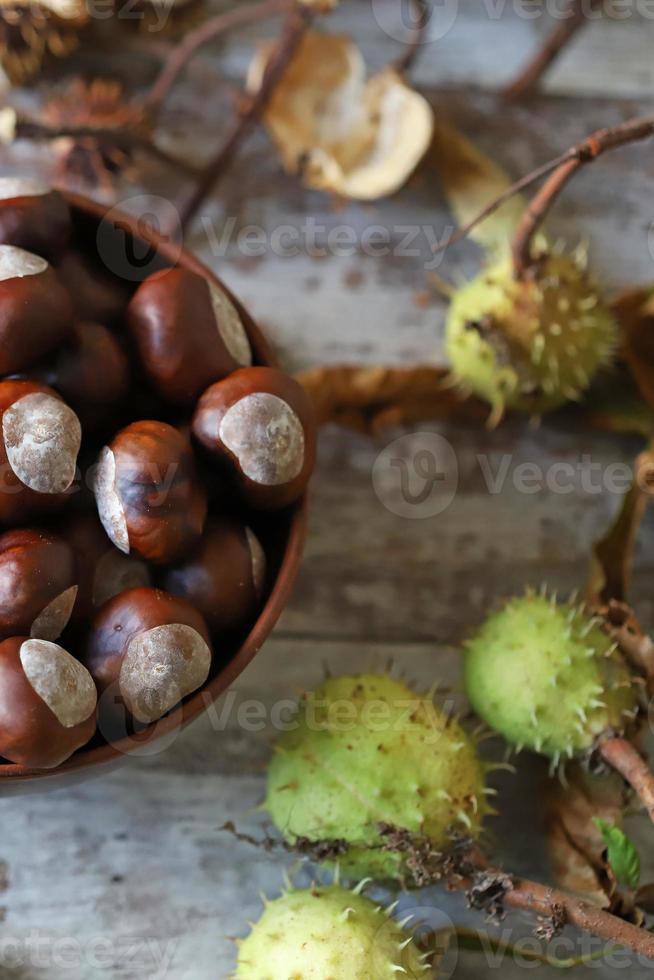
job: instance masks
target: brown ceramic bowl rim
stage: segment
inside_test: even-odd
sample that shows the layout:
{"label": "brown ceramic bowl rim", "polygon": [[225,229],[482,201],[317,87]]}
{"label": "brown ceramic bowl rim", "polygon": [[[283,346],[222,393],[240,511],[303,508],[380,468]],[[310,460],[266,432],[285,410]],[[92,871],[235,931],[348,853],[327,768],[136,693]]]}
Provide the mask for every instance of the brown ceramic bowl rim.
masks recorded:
{"label": "brown ceramic bowl rim", "polygon": [[[150,726],[137,738],[126,737],[114,743],[79,750],[61,766],[51,770],[35,770],[12,764],[0,765],[0,788],[3,784],[39,780],[53,780],[99,766],[106,767],[142,749],[179,730],[201,714],[223,694],[256,656],[289,600],[301,559],[307,524],[307,495],[292,508],[287,539],[277,575],[267,600],[256,622],[232,659],[209,681],[164,718]],[[143,228],[137,219],[79,195],[63,191],[72,209],[101,222],[111,211],[112,223],[118,223],[136,239],[140,239],[155,249],[160,256],[173,265],[179,265],[215,282],[229,295],[241,314],[258,361],[275,366],[276,360],[268,343],[251,317],[238,300],[218,277],[186,249],[165,239],[155,230]]]}

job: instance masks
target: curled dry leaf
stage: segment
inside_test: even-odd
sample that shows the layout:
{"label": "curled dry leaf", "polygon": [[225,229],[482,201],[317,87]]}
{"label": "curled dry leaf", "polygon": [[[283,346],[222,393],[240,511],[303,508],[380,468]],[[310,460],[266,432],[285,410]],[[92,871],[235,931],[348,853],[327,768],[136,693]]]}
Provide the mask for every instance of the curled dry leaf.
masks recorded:
{"label": "curled dry leaf", "polygon": [[[357,200],[374,200],[394,193],[404,185],[428,149],[433,129],[433,112],[428,102],[409,87],[397,71],[388,68],[367,80],[365,64],[358,49],[348,37],[311,32],[306,36],[276,89],[264,118],[288,172],[301,174],[306,185]],[[250,92],[258,92],[273,46],[267,45],[258,52],[250,68],[247,85]]]}
{"label": "curled dry leaf", "polygon": [[296,376],[312,399],[319,424],[334,423],[372,435],[388,427],[407,425],[421,421],[456,419],[463,421],[482,422],[487,414],[487,408],[481,403],[471,398],[464,401],[454,389],[445,387],[448,369],[435,366],[422,365],[406,368],[341,366],[319,367],[302,372]]}
{"label": "curled dry leaf", "polygon": [[633,483],[626,495],[621,508],[613,524],[605,536],[595,544],[587,590],[588,599],[592,603],[603,603],[612,600],[625,601],[630,576],[637,535],[647,504],[654,489],[654,450],[647,450],[639,455],[635,461]]}
{"label": "curled dry leaf", "polygon": [[0,5],[0,63],[10,81],[16,85],[31,80],[38,72],[49,54],[59,58],[67,57],[78,45],[80,31],[89,24],[90,18],[89,8],[85,0],[10,0]]}
{"label": "curled dry leaf", "polygon": [[572,764],[566,771],[566,786],[553,780],[547,784],[545,804],[546,840],[554,879],[559,886],[603,908],[612,908],[616,899],[616,887],[605,858],[605,844],[600,830],[593,822],[593,818],[599,818],[613,825],[619,825],[626,801],[622,780],[615,773],[594,777],[578,764]]}
{"label": "curled dry leaf", "polygon": [[[435,123],[432,141],[428,156],[428,162],[439,174],[447,201],[459,225],[464,227],[487,206],[511,186],[512,181],[501,167],[488,157],[470,140],[446,121],[440,119]],[[470,231],[470,237],[486,249],[495,250],[508,247],[526,206],[525,198],[516,194]]]}
{"label": "curled dry leaf", "polygon": [[635,379],[642,396],[650,407],[654,409],[654,290],[650,287],[637,287],[624,292],[617,297],[613,304],[613,310],[618,321],[621,333],[622,355],[627,363]]}

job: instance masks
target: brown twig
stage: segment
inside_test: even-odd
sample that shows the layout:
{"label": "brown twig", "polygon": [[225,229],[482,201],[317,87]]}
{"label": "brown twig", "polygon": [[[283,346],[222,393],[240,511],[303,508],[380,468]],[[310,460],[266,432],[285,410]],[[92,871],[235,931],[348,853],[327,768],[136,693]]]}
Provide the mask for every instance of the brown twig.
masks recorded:
{"label": "brown twig", "polygon": [[293,0],[260,0],[260,2],[239,5],[233,9],[210,18],[194,30],[186,34],[180,44],[174,47],[168,56],[160,72],[143,101],[143,107],[152,119],[156,116],[182,73],[198,49],[220,36],[254,22],[260,21],[288,11]]}
{"label": "brown twig", "polygon": [[[515,79],[504,89],[502,96],[506,101],[515,102],[532,93],[542,77],[555,61],[566,46],[588,19],[585,0],[570,0],[568,12],[564,20],[551,32],[535,55],[523,68]],[[601,7],[604,0],[591,0],[590,10]]]}
{"label": "brown twig", "polygon": [[156,145],[148,134],[126,127],[109,127],[101,128],[90,125],[84,126],[52,126],[30,117],[17,117],[15,127],[15,139],[23,138],[38,141],[49,141],[66,137],[77,140],[93,139],[101,142],[105,141],[115,147],[125,151],[135,150],[142,152],[192,178],[198,177],[198,169],[186,161],[179,159]]}
{"label": "brown twig", "polygon": [[193,193],[181,212],[181,226],[184,231],[194,218],[205,199],[230,166],[243,140],[263,114],[274,92],[276,85],[283,75],[315,15],[308,7],[296,2],[288,14],[282,34],[268,62],[260,87],[254,96],[249,100],[246,108],[238,116],[221,148],[202,173]]}
{"label": "brown twig", "polygon": [[[458,229],[446,240],[433,248],[434,254],[438,254],[465,237],[477,226],[496,211],[508,200],[545,176],[551,175],[550,179],[558,184],[557,172],[563,169],[566,173],[566,184],[572,175],[567,170],[568,164],[574,164],[572,172],[595,159],[606,151],[634,141],[645,139],[654,134],[654,116],[633,119],[613,128],[600,129],[563,153],[535,169],[515,182],[489,203],[472,219],[464,226]],[[545,215],[539,215],[535,226],[530,229],[529,240]],[[561,192],[562,186],[554,187],[555,193]]]}
{"label": "brown twig", "polygon": [[395,63],[396,70],[402,74],[407,74],[413,66],[422,48],[425,38],[425,33],[430,21],[431,8],[430,7],[430,0],[413,0],[413,5],[417,12],[416,22],[412,30],[412,37],[405,52]]}
{"label": "brown twig", "polygon": [[631,742],[622,738],[615,737],[603,740],[599,746],[599,751],[602,756],[626,781],[633,789],[648,812],[650,818],[654,823],[654,775],[651,771],[646,761]]}

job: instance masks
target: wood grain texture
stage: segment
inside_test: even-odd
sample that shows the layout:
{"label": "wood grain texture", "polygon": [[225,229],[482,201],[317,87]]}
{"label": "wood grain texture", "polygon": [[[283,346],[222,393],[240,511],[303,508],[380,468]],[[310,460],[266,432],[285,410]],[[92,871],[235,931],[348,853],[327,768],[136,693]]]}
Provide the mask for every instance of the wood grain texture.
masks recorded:
{"label": "wood grain texture", "polygon": [[[1,799],[0,884],[0,977],[21,980],[172,978],[176,980],[224,980],[234,965],[232,936],[243,935],[260,910],[259,891],[278,893],[290,860],[250,849],[217,831],[228,818],[251,832],[263,832],[266,817],[259,813],[275,708],[282,719],[300,690],[318,683],[327,663],[333,672],[382,666],[392,657],[396,669],[425,688],[438,677],[459,699],[460,642],[489,605],[510,591],[547,581],[563,593],[582,584],[588,565],[589,541],[602,533],[620,503],[617,493],[596,492],[612,463],[630,464],[638,446],[615,437],[582,435],[545,426],[536,433],[518,421],[493,434],[449,426],[438,431],[456,450],[458,493],[442,513],[420,518],[397,516],[393,473],[381,466],[382,500],[373,487],[374,462],[399,431],[376,443],[332,428],[323,433],[305,564],[293,599],[272,639],[225,700],[158,756],[129,761],[120,771],[69,790],[18,799]],[[440,236],[451,222],[434,174],[423,168],[400,195],[374,206],[338,205],[283,174],[264,134],[250,140],[240,165],[196,226],[191,244],[224,278],[267,329],[289,367],[344,361],[403,363],[438,358],[445,307],[438,299],[416,301],[428,286],[429,234]],[[500,20],[490,20],[478,0],[462,0],[452,30],[425,50],[415,75],[436,106],[516,176],[597,128],[649,109],[654,73],[650,52],[653,24],[643,19],[596,23],[580,35],[547,80],[546,92],[527,107],[498,108],[495,96],[546,29],[546,22],[522,20],[508,3]],[[579,176],[558,206],[552,226],[568,239],[590,238],[593,264],[609,288],[654,279],[647,234],[653,217],[651,150],[645,146],[616,153]],[[228,100],[215,83],[218,63],[234,78],[241,76],[252,45],[241,40],[208,50],[191,70],[165,116],[165,147],[206,159],[226,119]],[[389,229],[396,247],[407,226],[418,229],[413,255],[325,255],[247,255],[233,238],[252,225],[268,239],[282,225],[301,230],[310,220],[319,226],[354,228],[357,243],[372,225]],[[540,764],[525,757],[515,777],[499,774],[503,816],[490,827],[507,866],[534,876],[546,874],[539,820]],[[379,67],[396,54],[399,44],[380,30],[367,1],[346,0],[332,27],[356,33],[371,64]],[[653,626],[654,516],[649,514],[639,543],[633,598],[646,625]],[[419,896],[402,895],[402,907],[417,907],[420,922],[435,924],[434,905],[458,922],[480,924],[459,898],[433,890]],[[477,249],[464,243],[444,256],[437,272],[452,278],[475,271]],[[3,153],[3,165],[50,172],[49,154],[21,145]],[[497,975],[497,964],[462,953],[454,976],[479,980]],[[629,819],[629,832],[644,846],[645,877],[654,871],[650,828],[641,816]],[[144,184],[161,197],[178,199],[185,188],[169,176],[145,171]],[[125,52],[117,66],[142,84],[155,67]],[[552,467],[563,461],[572,468],[571,492],[554,492]],[[231,242],[222,255],[210,246],[206,223],[218,234],[231,218]],[[527,494],[518,487],[527,466],[538,466],[545,486]],[[110,63],[81,51],[79,64],[99,71]],[[511,917],[511,938],[529,934],[528,920]],[[411,465],[415,436],[392,450]],[[524,974],[520,966],[504,960],[501,975],[511,980]],[[648,967],[627,960],[632,980],[652,975]],[[609,980],[615,965],[596,968],[597,980]],[[502,488],[492,493],[487,482],[505,472]],[[120,196],[127,200],[140,190],[124,187]],[[487,751],[501,755],[501,746],[490,741]],[[560,973],[542,967],[543,978]]]}

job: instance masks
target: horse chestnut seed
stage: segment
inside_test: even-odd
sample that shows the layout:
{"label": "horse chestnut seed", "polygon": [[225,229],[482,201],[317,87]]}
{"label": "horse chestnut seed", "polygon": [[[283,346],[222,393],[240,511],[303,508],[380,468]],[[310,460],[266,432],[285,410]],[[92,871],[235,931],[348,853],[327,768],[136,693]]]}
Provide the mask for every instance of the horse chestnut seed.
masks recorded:
{"label": "horse chestnut seed", "polygon": [[1,177],[0,182],[0,242],[27,250],[51,259],[55,259],[66,246],[71,232],[71,214],[67,203],[60,193],[33,179],[17,177]]}
{"label": "horse chestnut seed", "polygon": [[188,601],[201,612],[213,634],[242,627],[252,617],[261,603],[266,580],[266,559],[262,546],[252,530],[237,521],[223,519],[213,521],[208,527],[201,541],[191,554],[180,563],[170,568],[164,576],[163,585],[167,591]]}
{"label": "horse chestnut seed", "polygon": [[[212,653],[207,626],[202,616],[188,603],[157,589],[135,588],[124,592],[107,602],[94,619],[84,659],[101,695],[110,690],[113,694],[114,704],[122,702],[132,717],[141,723],[150,723],[159,719],[180,701],[205,683],[211,667]],[[104,704],[111,711],[111,701],[107,697]]]}
{"label": "horse chestnut seed", "polygon": [[139,286],[128,307],[128,322],[146,372],[156,390],[164,399],[182,406],[191,406],[210,383],[225,377],[237,368],[252,364],[252,354],[249,341],[238,311],[221,287],[188,270],[173,268],[154,273]]}
{"label": "horse chestnut seed", "polygon": [[126,554],[133,552],[152,562],[171,562],[192,547],[202,534],[207,512],[207,495],[197,476],[193,454],[189,441],[174,427],[158,421],[138,421],[123,429],[101,453],[94,476],[94,487],[99,517],[112,543]]}
{"label": "horse chestnut seed", "polygon": [[134,557],[126,555],[114,547],[108,540],[96,513],[78,515],[66,524],[61,533],[75,555],[78,571],[79,590],[74,612],[74,621],[86,623],[105,602],[127,589],[151,585],[151,576],[146,563]]}
{"label": "horse chestnut seed", "polygon": [[55,357],[49,357],[46,364],[35,370],[30,371],[30,378],[38,378],[54,388],[80,413],[86,426],[97,421],[111,408],[127,398],[130,384],[130,366],[127,354],[114,334],[103,325],[93,322],[79,322],[74,325],[72,338],[59,349]]}
{"label": "horse chestnut seed", "polygon": [[75,478],[78,455],[81,443],[81,428],[78,418],[54,390],[35,382],[16,380],[0,381],[0,469],[2,476],[0,491],[0,521],[11,523],[24,519],[26,515],[62,503]]}
{"label": "horse chestnut seed", "polygon": [[66,542],[52,535],[29,529],[20,529],[7,532],[0,536],[0,639],[21,635],[52,641],[58,639],[68,623],[76,600],[78,589],[77,569],[74,553]]}
{"label": "horse chestnut seed", "polygon": [[72,329],[72,305],[68,293],[47,261],[39,256],[10,245],[0,245],[0,375],[12,374],[29,367],[61,344],[69,335]]}
{"label": "horse chestnut seed", "polygon": [[25,637],[11,637],[0,644],[0,755],[16,764],[33,769],[49,769],[58,766],[93,737],[96,726],[95,714],[97,694],[93,680],[84,666],[60,646],[49,641]]}
{"label": "horse chestnut seed", "polygon": [[263,367],[238,370],[225,379],[209,387],[200,399],[193,418],[192,429],[196,438],[212,455],[225,463],[235,477],[244,497],[252,506],[264,509],[280,508],[296,500],[306,488],[315,460],[316,433],[312,407],[304,389],[291,377],[276,369]]}

